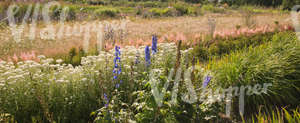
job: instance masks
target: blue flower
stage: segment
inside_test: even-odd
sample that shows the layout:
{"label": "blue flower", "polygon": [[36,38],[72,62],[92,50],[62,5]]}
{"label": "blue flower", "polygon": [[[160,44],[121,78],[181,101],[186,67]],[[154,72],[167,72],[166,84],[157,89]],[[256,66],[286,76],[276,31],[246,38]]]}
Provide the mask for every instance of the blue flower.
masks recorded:
{"label": "blue flower", "polygon": [[106,102],[105,107],[107,107],[109,102],[109,100],[105,92],[104,94],[104,98]]}
{"label": "blue flower", "polygon": [[120,48],[119,46],[115,46],[115,49],[116,53],[114,54],[118,55],[121,55]]}
{"label": "blue flower", "polygon": [[146,46],[145,51],[145,58],[146,64],[148,67],[151,63],[151,59],[149,46]]}
{"label": "blue flower", "polygon": [[119,88],[120,86],[120,84],[118,82],[116,85],[116,88]]}
{"label": "blue flower", "polygon": [[117,62],[120,62],[120,58],[119,55],[116,55],[115,59],[114,57],[114,64],[117,64]]}
{"label": "blue flower", "polygon": [[119,69],[117,72],[117,74],[121,74],[121,72],[122,70],[120,66]]}
{"label": "blue flower", "polygon": [[157,37],[154,35],[152,38],[152,45],[151,50],[152,48],[152,52],[154,55],[157,51]]}
{"label": "blue flower", "polygon": [[117,76],[114,76],[113,79],[117,79]]}
{"label": "blue flower", "polygon": [[[113,80],[117,80],[118,79],[118,75],[122,73],[121,72],[122,70],[120,65],[121,61],[120,54],[121,56],[120,47],[116,46],[115,46],[115,53],[114,64],[113,75],[114,73]],[[119,88],[119,84],[116,84],[116,87]]]}
{"label": "blue flower", "polygon": [[206,76],[204,80],[202,88],[203,86],[203,88],[207,87],[207,86],[211,80],[213,78],[209,76]]}

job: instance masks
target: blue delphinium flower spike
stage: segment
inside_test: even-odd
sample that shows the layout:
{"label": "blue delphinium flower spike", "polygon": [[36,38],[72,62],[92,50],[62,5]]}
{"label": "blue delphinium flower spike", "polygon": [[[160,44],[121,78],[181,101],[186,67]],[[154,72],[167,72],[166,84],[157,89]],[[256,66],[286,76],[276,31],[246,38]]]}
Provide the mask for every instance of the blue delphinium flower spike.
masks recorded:
{"label": "blue delphinium flower spike", "polygon": [[146,46],[145,51],[145,58],[146,64],[148,67],[151,63],[151,59],[149,46]]}
{"label": "blue delphinium flower spike", "polygon": [[[117,80],[118,79],[118,75],[121,74],[121,69],[122,71],[120,63],[121,63],[121,61],[120,55],[121,55],[120,47],[116,46],[115,49],[115,53],[114,64],[113,75],[114,73],[113,80]],[[116,85],[116,88],[120,88],[118,87],[120,86],[118,82]]]}
{"label": "blue delphinium flower spike", "polygon": [[203,88],[207,87],[207,86],[211,80],[213,78],[210,76],[206,76],[203,83]]}
{"label": "blue delphinium flower spike", "polygon": [[157,51],[157,37],[154,35],[152,38],[152,45],[151,50],[152,48],[152,54],[155,54]]}

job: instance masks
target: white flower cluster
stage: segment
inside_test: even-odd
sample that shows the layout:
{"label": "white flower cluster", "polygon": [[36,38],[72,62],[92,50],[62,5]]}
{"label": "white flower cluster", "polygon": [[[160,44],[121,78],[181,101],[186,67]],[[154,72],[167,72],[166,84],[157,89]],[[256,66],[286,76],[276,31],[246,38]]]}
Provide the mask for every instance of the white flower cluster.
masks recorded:
{"label": "white flower cluster", "polygon": [[[114,62],[113,62],[115,50],[113,49],[107,52],[102,52],[97,56],[91,56],[83,57],[80,66],[73,67],[72,65],[63,64],[61,59],[56,60],[57,64],[53,64],[54,59],[49,58],[47,59],[43,55],[38,57],[42,60],[38,63],[33,61],[18,62],[17,64],[10,62],[0,61],[0,87],[17,83],[35,82],[39,81],[43,82],[66,83],[70,82],[74,82],[93,81],[92,78],[99,76],[100,72],[108,71],[112,73]],[[137,59],[136,55],[138,52],[141,56],[139,58],[140,64],[144,64],[145,58],[145,47],[136,48],[132,46],[127,46],[120,49],[121,53],[121,62],[123,69],[130,70],[133,65]],[[150,57],[154,58],[153,59],[151,65],[159,67],[159,64],[164,64],[165,59],[170,55],[174,62],[176,54],[176,45],[173,43],[162,43],[158,45],[158,52]],[[136,66],[134,66],[135,69],[140,69]],[[138,74],[135,70],[133,74]]]}

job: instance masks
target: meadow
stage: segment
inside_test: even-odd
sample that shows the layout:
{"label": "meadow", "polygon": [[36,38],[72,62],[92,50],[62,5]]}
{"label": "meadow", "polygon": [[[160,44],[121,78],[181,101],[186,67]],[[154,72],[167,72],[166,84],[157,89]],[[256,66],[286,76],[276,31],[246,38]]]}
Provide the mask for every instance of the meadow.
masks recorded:
{"label": "meadow", "polygon": [[[41,123],[141,123],[176,123],[187,122],[192,123],[211,122],[230,123],[237,122],[248,123],[252,122],[267,123],[295,123],[300,122],[300,45],[295,26],[293,24],[289,8],[298,2],[285,0],[270,3],[257,1],[251,2],[242,0],[234,1],[227,0],[223,3],[211,3],[207,1],[163,1],[83,0],[61,0],[57,2],[62,8],[56,6],[50,9],[51,24],[44,20],[43,16],[32,11],[27,13],[28,6],[38,9],[43,8],[48,1],[40,1],[40,6],[36,2],[24,1],[13,2],[7,1],[0,2],[0,97],[0,122]],[[5,15],[12,3],[20,7],[14,17],[17,26],[13,27]],[[64,11],[63,7],[69,8],[68,17],[60,18]],[[53,35],[44,32],[50,25],[53,30]],[[24,20],[28,13],[29,18],[37,18]]]}

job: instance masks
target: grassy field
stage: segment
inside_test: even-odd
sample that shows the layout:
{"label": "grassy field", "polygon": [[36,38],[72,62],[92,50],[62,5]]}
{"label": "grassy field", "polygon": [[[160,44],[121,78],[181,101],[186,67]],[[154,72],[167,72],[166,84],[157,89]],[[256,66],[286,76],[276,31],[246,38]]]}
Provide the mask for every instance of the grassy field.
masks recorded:
{"label": "grassy field", "polygon": [[[233,30],[240,26],[241,28],[248,27],[243,14],[244,13],[236,12],[231,14],[207,14],[202,16],[192,17],[187,16],[183,17],[169,17],[161,18],[145,19],[137,17],[129,17],[123,30],[126,33],[121,37],[117,29],[115,29],[116,33],[112,36],[119,42],[136,42],[140,40],[145,41],[150,41],[152,35],[155,34],[161,37],[177,37],[174,35],[180,34],[184,36],[188,40],[194,40],[202,35],[210,33],[209,29],[208,19],[212,18],[216,20],[215,29],[217,31],[222,31]],[[13,36],[9,36],[5,35],[12,32],[8,29],[1,29],[1,35],[3,44],[8,43],[6,44],[14,46],[9,50],[5,49],[8,47],[2,46],[6,48],[0,48],[1,52],[0,56],[4,57],[7,55],[12,55],[15,53],[27,52],[33,50],[37,52],[37,54],[42,54],[48,56],[54,56],[61,53],[66,53],[73,47],[77,48],[82,47],[84,37],[84,33],[82,33],[78,36],[66,36],[59,40],[42,40],[39,34],[40,30],[45,29],[45,24],[41,24],[37,26],[36,37],[35,41],[30,41],[26,36],[29,31],[29,27],[25,28],[24,32],[22,35],[23,39],[22,39],[21,43],[26,44],[18,47],[14,44],[12,44]],[[265,14],[256,14],[250,18],[254,20],[252,24],[258,27],[268,25],[272,27],[276,26],[275,22],[279,22],[280,25],[291,24],[291,19],[289,19],[290,14],[272,14],[269,13]],[[103,21],[98,21],[78,22],[66,22],[64,27],[71,27],[72,30],[76,25],[79,32],[80,25],[83,25],[87,23],[92,23],[105,22]],[[96,34],[92,33],[90,38],[91,46],[92,48],[97,40]],[[60,28],[60,24],[54,22],[53,25],[57,33]],[[125,20],[116,20],[116,27]],[[107,22],[111,24],[113,20],[107,20]]]}
{"label": "grassy field", "polygon": [[[241,122],[245,123],[252,122],[264,123],[269,122],[284,122],[293,123],[300,122],[300,99],[300,44],[293,25],[290,11],[283,9],[293,2],[279,1],[271,3],[263,2],[249,3],[248,7],[242,0],[238,2],[216,3],[185,1],[106,1],[60,0],[59,4],[70,8],[69,15],[63,24],[59,17],[63,9],[50,8],[51,23],[45,23],[39,14],[35,25],[28,19],[26,24],[21,22],[26,13],[26,8],[35,2],[15,2],[20,7],[14,18],[19,26],[14,29],[7,20],[5,14],[11,2],[0,2],[0,20],[0,122],[64,123],[68,122],[81,123],[117,123],[121,122],[130,123],[179,123],[218,122],[222,123]],[[34,17],[33,13],[28,17]]]}

